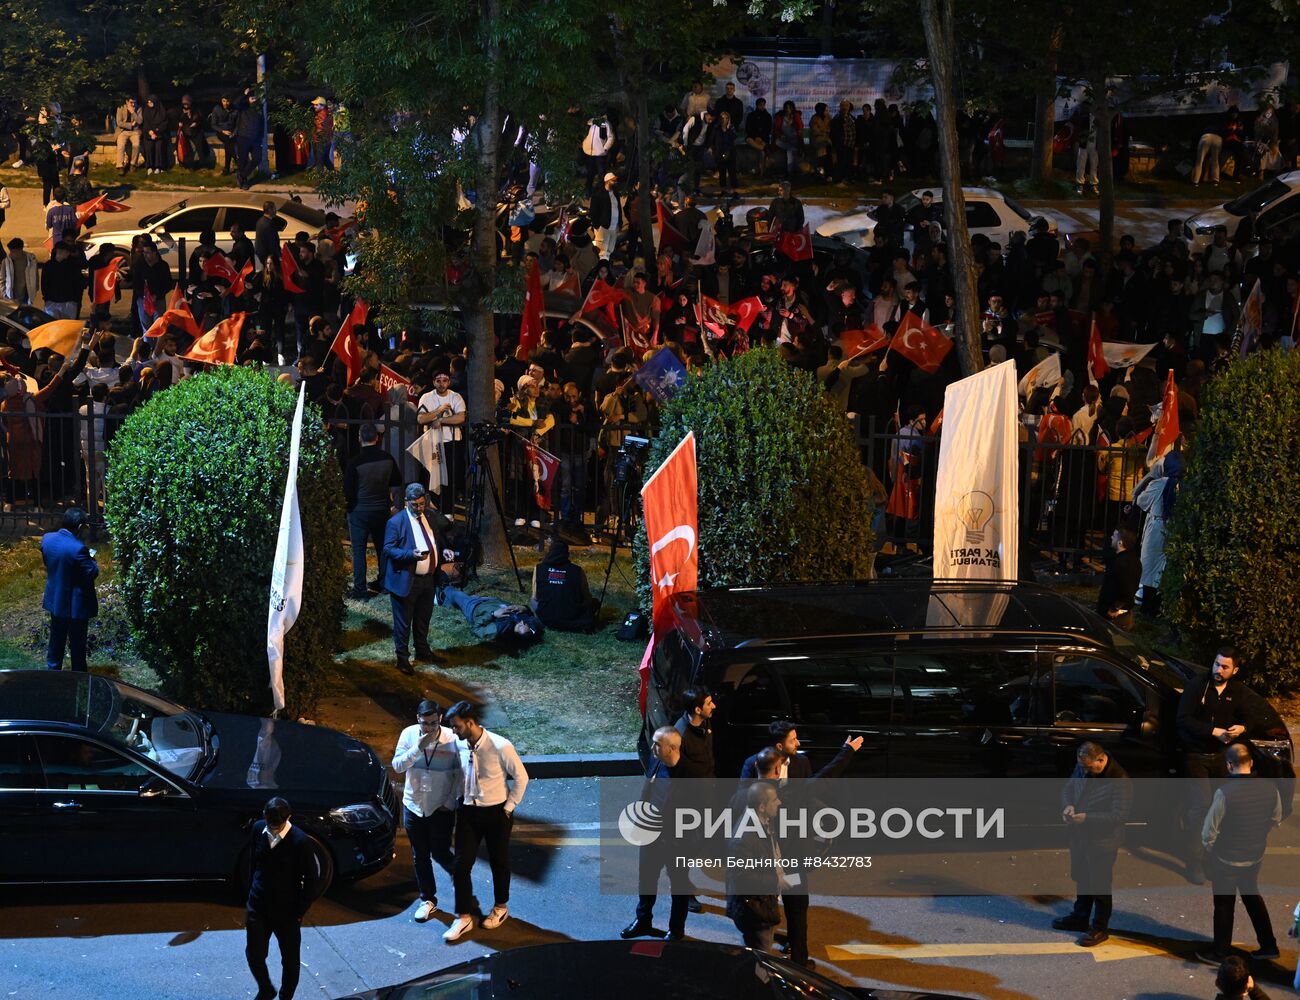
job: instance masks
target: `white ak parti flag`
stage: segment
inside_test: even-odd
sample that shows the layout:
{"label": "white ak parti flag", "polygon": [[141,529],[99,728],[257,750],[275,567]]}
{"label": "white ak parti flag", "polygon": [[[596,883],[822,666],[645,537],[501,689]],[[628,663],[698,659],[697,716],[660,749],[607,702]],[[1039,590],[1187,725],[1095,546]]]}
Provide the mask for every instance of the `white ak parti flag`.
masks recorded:
{"label": "white ak parti flag", "polygon": [[301,385],[292,427],[289,464],[271,580],[267,642],[269,670],[274,709],[278,712],[285,708],[283,672],[285,636],[295,622],[301,606],[304,570],[304,551],[297,485],[297,477],[306,385]]}
{"label": "white ak parti flag", "polygon": [[1015,364],[1009,361],[949,385],[945,395],[943,427],[936,484],[933,571],[934,579],[1016,580],[1018,572],[1019,511],[1018,506],[1018,400]]}

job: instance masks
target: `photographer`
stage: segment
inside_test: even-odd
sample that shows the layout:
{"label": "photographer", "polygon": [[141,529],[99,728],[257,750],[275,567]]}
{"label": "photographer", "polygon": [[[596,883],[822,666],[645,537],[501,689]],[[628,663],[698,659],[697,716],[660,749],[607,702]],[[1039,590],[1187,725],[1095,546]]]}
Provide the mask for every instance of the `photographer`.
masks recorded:
{"label": "photographer", "polygon": [[629,371],[623,381],[603,398],[600,405],[602,423],[598,438],[598,455],[602,463],[601,480],[603,487],[598,502],[597,523],[603,523],[611,514],[617,514],[616,505],[612,499],[617,452],[629,432],[639,432],[649,421],[649,412],[643,393],[635,382],[633,373]]}
{"label": "photographer", "polygon": [[547,627],[565,631],[590,632],[595,630],[598,602],[591,596],[585,571],[571,561],[567,543],[555,534],[546,554],[534,569],[530,607]]}

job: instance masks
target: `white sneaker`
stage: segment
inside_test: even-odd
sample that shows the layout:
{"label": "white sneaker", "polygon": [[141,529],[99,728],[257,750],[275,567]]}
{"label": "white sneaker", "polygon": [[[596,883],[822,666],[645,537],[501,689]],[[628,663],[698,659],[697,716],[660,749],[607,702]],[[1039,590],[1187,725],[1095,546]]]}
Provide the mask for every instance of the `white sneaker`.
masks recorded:
{"label": "white sneaker", "polygon": [[525,518],[516,518],[514,525],[516,527],[523,527],[526,523]]}
{"label": "white sneaker", "polygon": [[482,927],[489,930],[497,928],[507,920],[509,915],[506,907],[502,905],[496,905],[482,921]]}
{"label": "white sneaker", "polygon": [[21,159],[17,159],[12,165],[12,169],[21,169],[24,165],[24,161]]}
{"label": "white sneaker", "polygon": [[541,524],[540,520],[534,519],[529,522],[531,527],[535,529],[540,529],[542,525]]}
{"label": "white sneaker", "polygon": [[472,916],[463,914],[458,917],[444,933],[443,938],[444,942],[452,943],[474,928],[474,920]]}
{"label": "white sneaker", "polygon": [[413,918],[415,922],[427,922],[435,912],[437,908],[437,900],[423,900],[415,911]]}

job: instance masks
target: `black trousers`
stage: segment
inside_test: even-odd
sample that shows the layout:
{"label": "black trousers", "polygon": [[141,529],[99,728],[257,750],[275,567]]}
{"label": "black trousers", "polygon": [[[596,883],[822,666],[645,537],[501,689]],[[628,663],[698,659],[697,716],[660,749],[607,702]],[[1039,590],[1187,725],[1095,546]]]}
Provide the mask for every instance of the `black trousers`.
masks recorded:
{"label": "black trousers", "polygon": [[688,872],[673,863],[673,850],[657,843],[641,848],[638,858],[638,884],[641,891],[635,913],[637,921],[652,923],[653,910],[657,897],[657,887],[660,871],[667,869],[671,893],[669,931],[678,934],[684,934],[689,901],[693,894],[693,890]]}
{"label": "black trousers", "polygon": [[1184,830],[1187,841],[1188,862],[1202,862],[1203,854],[1201,832],[1205,817],[1211,803],[1215,783],[1220,779],[1227,779],[1226,761],[1223,753],[1187,753],[1184,759],[1186,800]]}
{"label": "black trousers", "polygon": [[348,513],[349,532],[351,544],[353,579],[353,591],[359,593],[365,593],[367,589],[366,562],[367,544],[373,544],[377,553],[378,567],[377,579],[382,581],[384,576],[383,540],[388,516],[387,510],[367,511],[354,511]]}
{"label": "black trousers", "polygon": [[456,813],[450,809],[438,810],[428,816],[418,816],[406,807],[403,822],[411,845],[413,864],[421,899],[431,901],[437,899],[436,883],[433,865],[435,861],[450,875],[454,876],[454,858],[451,847],[455,825]]}
{"label": "black trousers", "polygon": [[436,576],[434,571],[426,575],[413,577],[411,590],[405,597],[391,596],[391,605],[393,617],[393,634],[396,659],[399,663],[409,661],[408,647],[410,634],[413,628],[415,637],[415,648],[417,655],[429,650],[428,635],[436,588]]}
{"label": "black trousers", "polygon": [[259,989],[259,995],[276,996],[275,988],[270,979],[266,960],[268,955],[270,938],[274,935],[279,945],[283,967],[281,987],[278,995],[281,1000],[291,1000],[296,990],[300,976],[301,925],[299,921],[289,918],[274,920],[263,914],[246,911],[246,960]]}
{"label": "black trousers", "polygon": [[799,965],[808,960],[808,914],[810,903],[808,895],[782,894],[781,901],[786,923],[787,940],[789,944],[791,960]]}
{"label": "black trousers", "polygon": [[1071,845],[1070,853],[1071,865],[1071,876],[1078,888],[1072,916],[1088,922],[1091,930],[1107,930],[1113,908],[1113,897],[1111,893],[1114,867],[1118,851],[1118,847],[1100,846],[1085,843]]}
{"label": "black trousers", "polygon": [[1210,854],[1207,867],[1213,890],[1213,920],[1214,950],[1225,954],[1231,951],[1236,898],[1239,893],[1249,917],[1260,948],[1264,950],[1276,950],[1277,944],[1267,907],[1258,889],[1258,877],[1262,862],[1243,867],[1230,866]]}
{"label": "black trousers", "polygon": [[86,659],[88,619],[61,617],[51,615],[49,639],[47,650],[47,669],[61,670],[66,648],[70,647],[72,671],[87,671]]}
{"label": "black trousers", "polygon": [[503,804],[494,806],[461,805],[456,814],[454,887],[456,914],[474,914],[479,908],[472,887],[472,871],[481,843],[486,842],[494,889],[494,905],[504,906],[508,903],[510,886],[509,843],[514,818],[506,816]]}

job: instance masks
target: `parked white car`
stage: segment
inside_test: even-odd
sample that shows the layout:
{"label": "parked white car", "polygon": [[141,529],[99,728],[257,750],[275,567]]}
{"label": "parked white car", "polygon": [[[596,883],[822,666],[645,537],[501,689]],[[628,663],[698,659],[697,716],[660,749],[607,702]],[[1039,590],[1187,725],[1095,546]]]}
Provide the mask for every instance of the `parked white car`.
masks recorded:
{"label": "parked white car", "polygon": [[1184,233],[1191,253],[1198,253],[1210,245],[1216,228],[1225,227],[1230,238],[1244,217],[1253,210],[1258,213],[1255,229],[1256,236],[1268,236],[1276,242],[1283,242],[1300,233],[1300,170],[1280,174],[1267,181],[1252,191],[1233,200],[1200,213],[1185,222]]}
{"label": "parked white car", "polygon": [[[972,236],[982,234],[994,243],[1006,247],[1013,232],[1027,232],[1041,219],[1053,234],[1057,229],[1056,224],[1045,217],[1033,214],[1013,200],[992,188],[963,188],[966,205],[967,225]],[[874,245],[875,205],[860,211],[828,219],[815,230],[819,236],[836,236],[853,246],[870,247]],[[942,188],[936,187],[911,191],[899,197],[897,203],[906,213],[919,204],[923,191],[930,190],[935,205],[942,205]],[[912,246],[911,226],[907,226],[904,235],[904,243],[909,250]]]}

